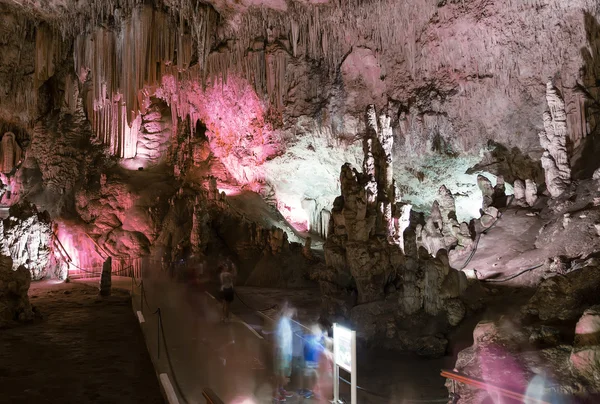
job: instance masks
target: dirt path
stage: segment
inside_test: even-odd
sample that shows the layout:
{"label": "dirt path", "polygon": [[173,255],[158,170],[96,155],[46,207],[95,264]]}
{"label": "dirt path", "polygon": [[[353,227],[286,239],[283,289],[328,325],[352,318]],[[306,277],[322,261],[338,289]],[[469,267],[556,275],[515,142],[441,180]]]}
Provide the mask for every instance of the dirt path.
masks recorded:
{"label": "dirt path", "polygon": [[58,403],[62,404],[91,403],[164,403],[139,325],[132,311],[129,295],[125,291],[113,290],[113,296],[103,299],[98,297],[96,288],[80,284],[68,284],[45,281],[32,284],[29,294],[31,301],[43,315],[43,319],[32,324],[10,329],[0,330],[0,403]]}

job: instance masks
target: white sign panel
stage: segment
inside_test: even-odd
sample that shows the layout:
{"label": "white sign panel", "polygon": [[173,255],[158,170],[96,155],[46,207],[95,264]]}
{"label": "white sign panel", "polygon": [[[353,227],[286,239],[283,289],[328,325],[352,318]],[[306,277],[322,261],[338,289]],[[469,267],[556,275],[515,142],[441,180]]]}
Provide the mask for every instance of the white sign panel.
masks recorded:
{"label": "white sign panel", "polygon": [[337,325],[334,329],[334,334],[335,358],[335,363],[340,367],[344,369],[349,372],[352,372],[352,339],[353,335],[352,331],[346,328]]}

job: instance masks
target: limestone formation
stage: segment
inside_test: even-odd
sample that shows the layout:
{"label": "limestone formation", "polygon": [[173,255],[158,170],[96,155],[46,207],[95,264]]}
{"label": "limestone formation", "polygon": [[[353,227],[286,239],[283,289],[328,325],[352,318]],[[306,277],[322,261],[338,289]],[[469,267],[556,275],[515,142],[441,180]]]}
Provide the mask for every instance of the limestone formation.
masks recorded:
{"label": "limestone formation", "polygon": [[494,190],[492,198],[493,200],[493,206],[497,208],[501,208],[505,207],[507,203],[507,199],[505,189],[505,183],[504,178],[501,174],[496,177],[496,185],[494,186]]}
{"label": "limestone formation", "polygon": [[546,86],[546,98],[549,110],[543,114],[544,131],[539,133],[540,144],[545,150],[541,159],[542,166],[545,172],[546,187],[551,196],[555,198],[564,192],[571,183],[571,171],[567,149],[567,116],[563,99],[558,90],[550,81]]}
{"label": "limestone formation", "polygon": [[456,245],[457,241],[453,228],[459,225],[457,220],[455,200],[450,190],[443,184],[438,191],[438,199],[439,211],[441,215],[441,226],[442,234],[444,238],[447,251]]}
{"label": "limestone formation", "polygon": [[493,200],[494,194],[494,188],[490,180],[486,177],[482,175],[477,175],[477,184],[482,194],[483,199],[482,204],[482,208],[484,209],[493,204],[494,198]]}
{"label": "limestone formation", "polygon": [[527,202],[525,198],[525,184],[523,180],[519,179],[515,179],[514,183],[513,184],[514,196],[514,200],[513,204],[517,206],[527,206]]}
{"label": "limestone formation", "polygon": [[0,253],[0,329],[15,322],[21,322],[28,321],[33,319],[33,314],[32,307],[29,301],[28,292],[31,280],[31,274],[29,270],[21,265],[15,270],[13,269],[14,263],[10,257]]}
{"label": "limestone formation", "polygon": [[532,179],[527,179],[525,182],[525,199],[528,205],[532,207],[536,204],[538,198],[537,193],[538,192],[537,185]]}
{"label": "limestone formation", "polygon": [[31,272],[32,279],[37,280],[41,279],[48,275],[58,275],[51,272],[52,222],[48,212],[38,212],[36,206],[26,201],[10,206],[8,219],[0,220],[0,254],[11,257],[14,269],[24,266]]}
{"label": "limestone formation", "polygon": [[[457,234],[464,233],[456,219],[455,202],[451,193],[445,186],[439,189],[439,201],[434,202],[431,214],[423,225],[411,221],[411,206],[400,202],[391,173],[392,162],[389,150],[391,143],[386,132],[388,120],[384,115],[377,123],[374,107],[367,109],[367,132],[363,143],[364,161],[362,174],[349,164],[342,165],[340,177],[342,195],[335,199],[331,214],[328,237],[324,246],[327,269],[319,279],[322,293],[336,296],[325,300],[328,313],[348,313],[361,336],[370,342],[384,338],[384,344],[393,349],[411,350],[429,355],[439,355],[444,352],[447,341],[426,327],[433,317],[444,315],[447,325],[457,325],[466,313],[459,299],[467,282],[463,274],[451,268],[448,261],[447,248],[458,245]],[[350,287],[356,288],[356,306],[339,307],[352,303],[344,299],[342,289]]]}
{"label": "limestone formation", "polygon": [[2,137],[0,145],[0,171],[5,174],[8,174],[12,172],[15,166],[16,166],[20,163],[22,156],[22,151],[15,139],[15,135],[11,132],[6,132]]}

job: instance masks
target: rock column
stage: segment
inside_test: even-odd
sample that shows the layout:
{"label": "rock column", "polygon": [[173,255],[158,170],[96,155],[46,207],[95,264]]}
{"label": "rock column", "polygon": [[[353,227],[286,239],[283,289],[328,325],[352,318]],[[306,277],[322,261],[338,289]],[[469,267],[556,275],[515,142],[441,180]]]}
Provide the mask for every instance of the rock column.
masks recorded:
{"label": "rock column", "polygon": [[111,292],[111,288],[112,282],[111,283],[112,262],[112,258],[109,256],[103,264],[100,282],[100,296],[110,296]]}
{"label": "rock column", "polygon": [[546,98],[549,110],[544,113],[543,117],[544,131],[539,134],[540,144],[545,150],[541,159],[542,166],[545,172],[546,187],[553,198],[562,194],[571,183],[571,170],[566,146],[567,136],[567,116],[563,99],[554,85],[549,81],[546,87]]}

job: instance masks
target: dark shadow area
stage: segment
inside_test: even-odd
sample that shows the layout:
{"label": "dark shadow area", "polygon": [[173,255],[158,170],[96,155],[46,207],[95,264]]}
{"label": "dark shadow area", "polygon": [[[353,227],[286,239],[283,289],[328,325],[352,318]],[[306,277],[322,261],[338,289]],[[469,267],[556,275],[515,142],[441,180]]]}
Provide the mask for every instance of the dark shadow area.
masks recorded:
{"label": "dark shadow area", "polygon": [[598,21],[592,14],[585,12],[583,16],[586,34],[587,46],[581,47],[581,52],[584,63],[582,70],[582,82],[576,84],[576,90],[585,97],[585,116],[588,126],[588,135],[574,153],[573,175],[575,179],[587,178],[591,177],[593,173],[600,165],[600,161],[597,157],[600,152],[600,52],[600,25]]}
{"label": "dark shadow area", "polygon": [[540,162],[526,154],[516,147],[510,148],[507,146],[489,139],[488,144],[488,150],[480,162],[465,172],[468,174],[475,174],[481,171],[485,171],[495,175],[502,175],[506,182],[513,184],[515,179],[532,179],[538,184],[544,183],[544,173]]}

